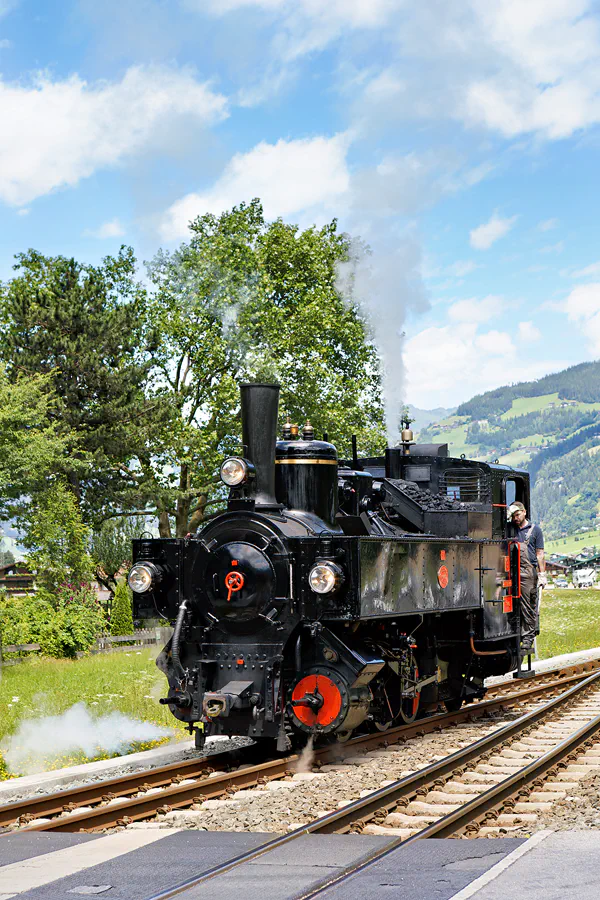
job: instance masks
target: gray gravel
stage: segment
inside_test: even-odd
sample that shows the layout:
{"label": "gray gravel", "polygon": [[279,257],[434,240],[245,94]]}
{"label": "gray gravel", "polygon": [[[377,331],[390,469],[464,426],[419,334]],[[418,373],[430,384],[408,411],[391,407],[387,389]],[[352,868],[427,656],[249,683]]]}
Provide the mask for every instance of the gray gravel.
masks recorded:
{"label": "gray gravel", "polygon": [[150,823],[139,823],[129,827],[179,827],[215,831],[256,831],[278,833],[293,829],[411,773],[482,737],[512,717],[508,714],[496,717],[491,721],[460,725],[445,731],[414,738],[404,744],[394,744],[385,749],[354,756],[335,764],[307,766],[308,771],[299,771],[281,780],[249,790],[233,792],[225,799],[208,800],[187,810],[175,810]]}

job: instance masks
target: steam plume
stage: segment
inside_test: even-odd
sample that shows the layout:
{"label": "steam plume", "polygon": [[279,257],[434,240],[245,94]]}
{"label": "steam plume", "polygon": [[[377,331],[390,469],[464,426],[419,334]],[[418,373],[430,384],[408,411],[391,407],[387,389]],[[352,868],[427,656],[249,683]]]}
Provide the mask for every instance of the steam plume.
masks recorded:
{"label": "steam plume", "polygon": [[420,309],[426,307],[427,303],[420,272],[420,249],[416,241],[404,237],[393,244],[388,238],[375,236],[371,240],[372,250],[359,240],[352,241],[349,260],[338,267],[337,289],[347,302],[358,305],[368,321],[381,358],[383,377],[384,403],[388,441],[391,445],[397,441],[400,412],[405,399],[405,375],[403,359],[404,325],[409,308]]}
{"label": "steam plume", "polygon": [[62,714],[26,720],[21,723],[16,733],[4,741],[1,748],[10,771],[16,774],[29,774],[49,770],[62,757],[80,753],[87,757],[126,752],[134,743],[152,741],[173,734],[173,730],[146,722],[130,718],[119,712],[113,712],[93,719],[84,702],[79,702]]}

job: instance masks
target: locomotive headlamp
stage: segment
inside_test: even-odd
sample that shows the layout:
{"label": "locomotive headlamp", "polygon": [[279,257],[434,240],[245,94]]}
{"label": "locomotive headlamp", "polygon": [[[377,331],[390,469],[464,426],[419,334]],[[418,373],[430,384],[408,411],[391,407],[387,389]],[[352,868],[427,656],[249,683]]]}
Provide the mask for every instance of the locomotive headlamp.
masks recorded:
{"label": "locomotive headlamp", "polygon": [[320,594],[324,594],[332,592],[338,589],[341,585],[343,581],[343,573],[341,568],[336,564],[332,562],[323,562],[314,565],[310,571],[308,579],[310,587],[313,591]]}
{"label": "locomotive headlamp", "polygon": [[220,473],[221,480],[229,487],[236,487],[243,484],[248,481],[251,473],[251,468],[249,463],[245,459],[234,457],[230,457],[223,462],[221,466]]}
{"label": "locomotive headlamp", "polygon": [[136,593],[143,593],[151,589],[161,578],[161,572],[153,563],[137,563],[131,569],[128,575],[128,582],[130,589]]}

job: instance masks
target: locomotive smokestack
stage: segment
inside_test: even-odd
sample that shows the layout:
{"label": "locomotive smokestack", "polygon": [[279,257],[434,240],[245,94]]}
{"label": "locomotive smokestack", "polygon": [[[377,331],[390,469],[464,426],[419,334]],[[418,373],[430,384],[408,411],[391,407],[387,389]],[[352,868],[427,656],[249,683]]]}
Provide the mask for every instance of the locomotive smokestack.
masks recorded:
{"label": "locomotive smokestack", "polygon": [[256,470],[255,491],[255,500],[258,506],[276,506],[275,491],[275,450],[276,446],[278,406],[280,386],[275,384],[241,384],[242,437],[246,450],[248,459],[252,462]]}

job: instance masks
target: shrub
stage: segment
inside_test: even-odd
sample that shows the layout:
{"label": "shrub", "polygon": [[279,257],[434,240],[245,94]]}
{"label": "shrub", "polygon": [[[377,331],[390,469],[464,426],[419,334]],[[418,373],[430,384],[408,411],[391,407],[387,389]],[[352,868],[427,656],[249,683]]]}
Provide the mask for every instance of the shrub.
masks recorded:
{"label": "shrub", "polygon": [[112,605],[110,626],[111,634],[116,636],[121,635],[128,635],[132,634],[134,629],[132,611],[132,595],[126,581],[122,580],[118,584],[116,588]]}
{"label": "shrub", "polygon": [[76,586],[62,585],[52,602],[36,595],[10,597],[6,595],[0,597],[0,630],[3,644],[39,643],[43,654],[55,657],[74,657],[78,651],[87,651],[106,627],[105,616],[90,586],[85,584]]}

